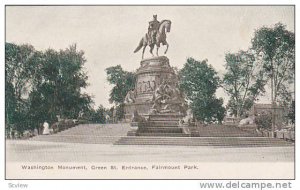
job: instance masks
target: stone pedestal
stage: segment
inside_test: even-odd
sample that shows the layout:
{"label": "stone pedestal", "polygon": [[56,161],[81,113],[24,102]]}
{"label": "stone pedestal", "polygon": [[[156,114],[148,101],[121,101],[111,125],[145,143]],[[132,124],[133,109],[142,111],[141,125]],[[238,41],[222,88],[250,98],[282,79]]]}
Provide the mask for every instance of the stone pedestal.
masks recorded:
{"label": "stone pedestal", "polygon": [[[171,135],[180,136],[184,134],[183,130],[179,126],[179,121],[185,116],[186,106],[183,96],[179,89],[177,77],[173,69],[170,65],[169,60],[166,56],[160,56],[142,60],[140,67],[137,71],[135,89],[131,93],[128,98],[124,98],[129,101],[125,103],[125,117],[127,121],[132,122],[139,126],[134,135],[141,136],[173,136]],[[138,117],[138,123],[133,116]],[[129,135],[133,135],[132,131]]]}
{"label": "stone pedestal", "polygon": [[141,60],[140,67],[137,71],[136,76],[136,81],[134,93],[135,93],[135,101],[130,103],[125,103],[125,116],[126,120],[129,120],[135,110],[141,115],[145,117],[149,115],[150,110],[153,103],[153,95],[156,88],[164,81],[171,80],[176,77],[174,70],[170,67],[169,60],[166,56],[158,56],[160,57],[155,57],[147,59]]}

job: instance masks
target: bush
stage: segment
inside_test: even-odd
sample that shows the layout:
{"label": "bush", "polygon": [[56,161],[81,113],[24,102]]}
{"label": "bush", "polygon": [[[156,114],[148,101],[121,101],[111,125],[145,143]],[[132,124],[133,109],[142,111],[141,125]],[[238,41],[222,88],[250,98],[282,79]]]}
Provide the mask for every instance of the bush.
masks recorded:
{"label": "bush", "polygon": [[261,113],[257,116],[255,118],[255,122],[259,130],[260,129],[271,129],[272,127],[272,113],[270,112],[263,112]]}

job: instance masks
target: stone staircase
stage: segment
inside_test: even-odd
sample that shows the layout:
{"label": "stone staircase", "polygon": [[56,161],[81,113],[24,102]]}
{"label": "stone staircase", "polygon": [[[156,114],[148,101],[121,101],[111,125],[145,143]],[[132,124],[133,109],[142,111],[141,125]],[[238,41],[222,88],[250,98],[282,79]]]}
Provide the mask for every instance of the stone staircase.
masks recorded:
{"label": "stone staircase", "polygon": [[[192,135],[184,133],[183,129],[178,126],[178,121],[165,121],[155,120],[157,121],[148,122],[144,124],[139,124],[141,125],[136,132],[129,131],[128,136],[156,136],[177,137],[188,137]],[[254,131],[256,130],[249,131],[251,130],[244,130],[235,126],[221,125],[207,125],[209,126],[201,127],[192,127],[188,128],[192,131],[193,131],[192,136],[195,137],[256,137],[259,135]]]}
{"label": "stone staircase", "polygon": [[244,130],[233,125],[207,125],[209,126],[201,127],[196,127],[196,129],[195,129],[198,133],[197,135],[200,137],[258,137],[258,134],[254,131],[256,130]]}
{"label": "stone staircase", "polygon": [[106,124],[108,125],[100,124],[82,124],[84,125],[79,125],[68,129],[63,131],[56,134],[48,135],[42,135],[36,136],[30,139],[32,141],[38,141],[59,142],[74,143],[97,144],[112,144],[116,141],[122,136],[126,136],[127,132],[131,129],[129,124]]}
{"label": "stone staircase", "polygon": [[169,122],[163,121],[158,121],[151,121],[146,123],[146,125],[139,127],[135,134],[135,136],[157,136],[176,137],[187,137],[191,135],[187,134],[184,133],[182,128],[179,128],[178,123],[177,121],[167,121]]}
{"label": "stone staircase", "polygon": [[280,139],[260,137],[123,137],[114,143],[116,145],[157,145],[180,146],[202,146],[225,147],[234,147],[238,148],[247,147],[278,147],[293,146],[293,143],[288,142]]}
{"label": "stone staircase", "polygon": [[[96,144],[133,145],[155,145],[178,146],[201,146],[224,147],[277,147],[292,146],[295,144],[280,139],[252,136],[248,133],[237,128],[232,128],[224,126],[214,126],[203,127],[199,130],[202,135],[201,137],[190,137],[174,136],[174,134],[181,134],[178,129],[173,128],[169,129],[166,125],[166,129],[148,128],[144,135],[145,136],[126,136],[130,128],[130,124],[109,124],[105,125],[101,124],[87,124],[83,125],[79,125],[56,134],[50,135],[42,135],[31,138],[30,141],[41,141],[56,142],[73,143]],[[164,132],[169,130],[173,136],[153,136],[153,134],[160,134],[161,130]],[[147,133],[151,134],[151,136],[146,136]]]}
{"label": "stone staircase", "polygon": [[180,146],[202,146],[225,147],[272,147],[293,146],[293,143],[288,142],[280,139],[261,137],[254,131],[243,130],[235,126],[221,125],[212,125],[197,127],[193,127],[193,138],[188,134],[184,134],[181,128],[179,128],[177,122],[163,121],[157,121],[157,120],[148,126],[140,127],[137,132],[132,135],[126,136],[128,137],[123,137],[114,143],[116,145],[157,145]]}

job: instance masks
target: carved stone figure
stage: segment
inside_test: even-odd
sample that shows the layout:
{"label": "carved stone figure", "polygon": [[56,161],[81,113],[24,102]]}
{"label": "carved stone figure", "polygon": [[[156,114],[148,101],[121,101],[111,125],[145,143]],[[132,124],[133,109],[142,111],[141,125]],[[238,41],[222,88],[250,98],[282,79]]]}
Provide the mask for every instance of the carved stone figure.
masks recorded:
{"label": "carved stone figure", "polygon": [[249,125],[254,124],[255,118],[255,116],[251,116],[249,117],[248,117],[244,119],[243,119],[239,122],[239,126],[248,125],[249,124],[251,124]]}
{"label": "carved stone figure", "polygon": [[153,79],[151,87],[152,89],[153,92],[156,88],[156,83]]}
{"label": "carved stone figure", "polygon": [[137,87],[138,92],[142,92],[142,83],[140,82],[138,82]]}
{"label": "carved stone figure", "polygon": [[165,87],[163,83],[162,84],[158,86],[156,90],[154,91],[153,98],[153,104],[152,109],[155,109],[157,112],[159,108],[160,110],[161,104],[164,100],[165,93],[164,92],[165,89],[163,88]]}
{"label": "carved stone figure", "polygon": [[164,80],[156,89],[154,92],[153,97],[153,105],[151,109],[152,114],[153,113],[176,113],[174,112],[184,113],[185,111],[184,99],[177,86],[178,85],[172,85],[171,81],[167,80]]}
{"label": "carved stone figure", "polygon": [[164,53],[166,54],[168,50],[169,45],[166,40],[166,33],[171,31],[171,21],[169,20],[162,20],[160,23],[157,19],[157,15],[153,15],[153,20],[149,22],[148,32],[145,35],[140,41],[138,46],[134,51],[134,53],[138,52],[143,46],[142,59],[144,58],[144,52],[146,47],[149,46],[150,48],[150,53],[154,56],[153,51],[155,44],[157,48],[156,54],[158,57],[158,50],[160,46],[160,44],[164,45],[168,46],[167,47]]}
{"label": "carved stone figure", "polygon": [[125,98],[124,103],[134,103],[135,101],[135,91],[134,90],[130,90],[127,94]]}
{"label": "carved stone figure", "polygon": [[149,92],[153,91],[150,81],[147,81],[147,85],[146,83],[147,88],[147,92]]}
{"label": "carved stone figure", "polygon": [[183,123],[187,124],[191,122],[193,119],[193,114],[191,109],[188,109],[186,112],[186,116],[182,119]]}

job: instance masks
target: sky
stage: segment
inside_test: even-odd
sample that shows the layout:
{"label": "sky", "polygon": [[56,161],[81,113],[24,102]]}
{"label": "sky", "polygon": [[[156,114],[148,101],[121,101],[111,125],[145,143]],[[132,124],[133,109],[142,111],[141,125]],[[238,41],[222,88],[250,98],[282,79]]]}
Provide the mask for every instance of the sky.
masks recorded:
{"label": "sky", "polygon": [[[170,46],[166,55],[170,61],[170,65],[181,69],[189,56],[199,60],[208,59],[208,63],[212,65],[221,76],[225,71],[225,53],[233,53],[249,48],[255,30],[263,26],[271,27],[280,22],[286,25],[288,30],[294,32],[294,6],[288,6],[6,6],[6,42],[21,44],[28,43],[32,45],[38,50],[45,50],[49,48],[64,49],[76,42],[78,49],[85,51],[85,70],[89,77],[89,85],[85,91],[92,95],[95,102],[95,107],[102,105],[106,107],[111,107],[108,100],[110,91],[112,87],[106,80],[105,69],[112,66],[121,65],[124,70],[133,71],[139,68],[141,59],[141,52],[133,53],[143,35],[147,32],[148,24],[154,14],[158,14],[158,21],[167,19],[172,21],[171,31],[167,35],[167,40]],[[222,89],[218,89],[216,95],[225,99],[225,104],[229,97]],[[265,97],[260,97],[260,102],[269,103],[269,96],[268,91]],[[150,57],[149,47],[146,47],[145,58]],[[159,54],[162,55],[166,47],[161,47]]]}

